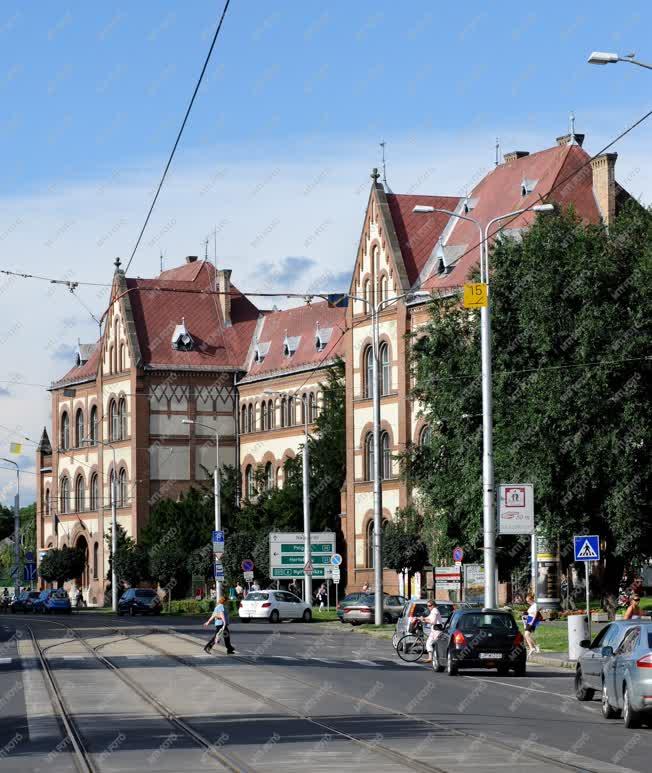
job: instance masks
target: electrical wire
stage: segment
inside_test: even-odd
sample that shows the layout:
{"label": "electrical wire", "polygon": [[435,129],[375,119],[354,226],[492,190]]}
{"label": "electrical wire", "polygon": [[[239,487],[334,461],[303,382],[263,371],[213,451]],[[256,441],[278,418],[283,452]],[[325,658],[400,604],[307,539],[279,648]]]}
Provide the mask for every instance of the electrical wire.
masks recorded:
{"label": "electrical wire", "polygon": [[231,0],[226,0],[223,10],[200,74],[196,84],[182,123],[162,175],[150,207],[126,267],[125,272],[129,269],[143,236],[157,201],[187,122],[197,94],[201,84],[222,26],[227,11]]}

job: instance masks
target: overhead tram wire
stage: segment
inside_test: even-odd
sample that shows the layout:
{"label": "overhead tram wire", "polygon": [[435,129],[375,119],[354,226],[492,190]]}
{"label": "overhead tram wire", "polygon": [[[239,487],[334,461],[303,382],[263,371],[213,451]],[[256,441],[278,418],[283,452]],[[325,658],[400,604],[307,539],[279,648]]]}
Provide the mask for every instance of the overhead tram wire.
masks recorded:
{"label": "overhead tram wire", "polygon": [[223,10],[200,74],[196,84],[182,123],[162,175],[153,199],[146,217],[125,269],[125,273],[129,268],[134,258],[136,252],[140,244],[158,198],[187,122],[197,94],[222,27],[223,22],[231,0],[226,0]]}

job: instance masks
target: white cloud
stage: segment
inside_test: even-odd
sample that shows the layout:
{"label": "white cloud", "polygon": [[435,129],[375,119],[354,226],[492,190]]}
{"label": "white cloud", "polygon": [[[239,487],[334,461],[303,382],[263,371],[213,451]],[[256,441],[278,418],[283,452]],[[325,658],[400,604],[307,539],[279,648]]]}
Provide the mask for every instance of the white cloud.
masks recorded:
{"label": "white cloud", "polygon": [[[204,239],[216,228],[218,263],[233,270],[233,282],[245,291],[278,290],[274,281],[288,256],[299,256],[311,262],[296,289],[341,289],[343,275],[352,269],[370,185],[370,167],[380,165],[376,140],[310,137],[285,143],[288,150],[281,158],[273,146],[214,147],[203,151],[179,152],[129,274],[151,276],[158,274],[160,250],[166,267],[180,264],[186,254],[204,255]],[[149,205],[162,161],[111,169],[94,180],[45,181],[42,187],[0,199],[0,241],[4,269],[109,284],[116,255],[126,262]],[[0,301],[3,311],[1,387],[11,392],[0,396],[0,452],[6,451],[9,440],[25,435],[38,441],[43,425],[50,426],[50,397],[44,388],[21,386],[20,382],[47,384],[67,371],[78,338],[87,343],[96,339],[98,327],[77,299],[65,287],[0,275]],[[554,143],[555,131],[504,132],[474,128],[446,134],[420,132],[387,140],[388,182],[394,191],[462,195],[493,166],[493,137],[500,134],[503,150],[544,148]],[[617,177],[632,193],[648,202],[652,197],[652,179],[645,148],[635,135],[618,146]],[[78,296],[96,315],[102,312],[109,293],[105,287],[79,287]],[[599,149],[614,126],[602,121],[603,136],[587,137],[591,150]],[[25,481],[25,500],[34,495],[33,481]],[[68,363],[58,360],[59,354],[71,354]],[[0,487],[9,473],[0,471]],[[213,239],[210,235],[209,254],[213,254]],[[0,488],[6,502],[10,494]]]}

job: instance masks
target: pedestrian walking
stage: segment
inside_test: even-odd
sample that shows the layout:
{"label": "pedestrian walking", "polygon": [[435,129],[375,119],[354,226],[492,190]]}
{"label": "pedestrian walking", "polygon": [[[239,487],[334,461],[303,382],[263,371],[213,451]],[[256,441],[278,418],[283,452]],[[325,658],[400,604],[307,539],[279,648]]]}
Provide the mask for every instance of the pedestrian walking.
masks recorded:
{"label": "pedestrian walking", "polygon": [[624,615],[624,620],[637,619],[642,616],[642,611],[640,605],[640,595],[633,595],[631,598],[630,603]]}
{"label": "pedestrian walking", "polygon": [[243,598],[244,589],[242,585],[241,585],[239,581],[235,587],[236,594],[238,599],[239,600]]}
{"label": "pedestrian walking", "polygon": [[213,612],[210,617],[203,625],[207,627],[213,622],[215,630],[212,636],[205,646],[204,651],[208,654],[210,654],[215,643],[221,638],[223,638],[227,654],[233,654],[235,651],[231,643],[229,628],[229,620],[228,605],[226,597],[221,596],[218,600]]}
{"label": "pedestrian walking", "polygon": [[538,625],[541,621],[542,617],[535,599],[532,594],[528,594],[526,598],[527,603],[529,604],[525,624],[525,632],[524,636],[528,650],[527,654],[528,656],[535,652],[539,652],[540,648],[534,639],[534,634]]}
{"label": "pedestrian walking", "polygon": [[293,582],[295,581],[291,581],[288,587],[288,591],[298,596],[299,594],[299,590],[298,586]]}
{"label": "pedestrian walking", "polygon": [[316,600],[319,604],[320,611],[325,609],[327,601],[327,591],[326,587],[324,583],[322,583],[316,594]]}
{"label": "pedestrian walking", "polygon": [[443,619],[433,600],[427,600],[428,615],[421,617],[422,622],[428,624],[431,628],[426,644],[426,649],[428,656],[426,663],[431,663],[433,659],[433,653],[436,640],[440,636],[441,630],[434,627],[438,625],[443,625]]}
{"label": "pedestrian walking", "polygon": [[259,584],[258,581],[254,580],[251,586],[251,590],[254,591],[260,591],[261,589]]}

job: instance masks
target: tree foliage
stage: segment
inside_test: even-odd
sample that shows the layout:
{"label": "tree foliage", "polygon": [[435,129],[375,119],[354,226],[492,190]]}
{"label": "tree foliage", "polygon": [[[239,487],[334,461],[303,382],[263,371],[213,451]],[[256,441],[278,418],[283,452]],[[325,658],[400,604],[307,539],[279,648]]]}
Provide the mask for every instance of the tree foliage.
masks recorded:
{"label": "tree foliage", "polygon": [[82,550],[65,546],[60,549],[50,549],[42,559],[39,566],[39,575],[47,582],[55,583],[60,587],[67,581],[81,576],[84,570],[85,564],[85,555]]}
{"label": "tree foliage", "polygon": [[[493,249],[491,287],[493,331],[494,458],[496,481],[526,481],[534,483],[536,524],[548,537],[559,538],[566,561],[573,533],[599,533],[607,542],[607,553],[621,558],[650,551],[652,536],[649,514],[650,496],[651,364],[649,360],[650,323],[647,306],[652,280],[652,217],[635,203],[624,210],[608,233],[602,226],[584,225],[570,211],[537,220],[521,241],[501,237]],[[409,449],[403,458],[405,475],[417,487],[434,558],[447,558],[453,545],[461,544],[470,558],[479,558],[482,534],[481,455],[482,451],[479,318],[453,298],[432,303],[428,327],[413,347],[414,396],[424,405],[423,414],[433,431],[428,446]],[[514,538],[499,538],[499,565],[514,559]],[[615,576],[621,567],[612,560]],[[527,547],[519,555],[527,560]]]}
{"label": "tree foliage", "polygon": [[383,566],[399,573],[405,570],[410,574],[421,570],[428,561],[428,551],[423,539],[423,519],[415,508],[411,507],[397,512],[396,517],[393,521],[388,522],[383,531]]}

